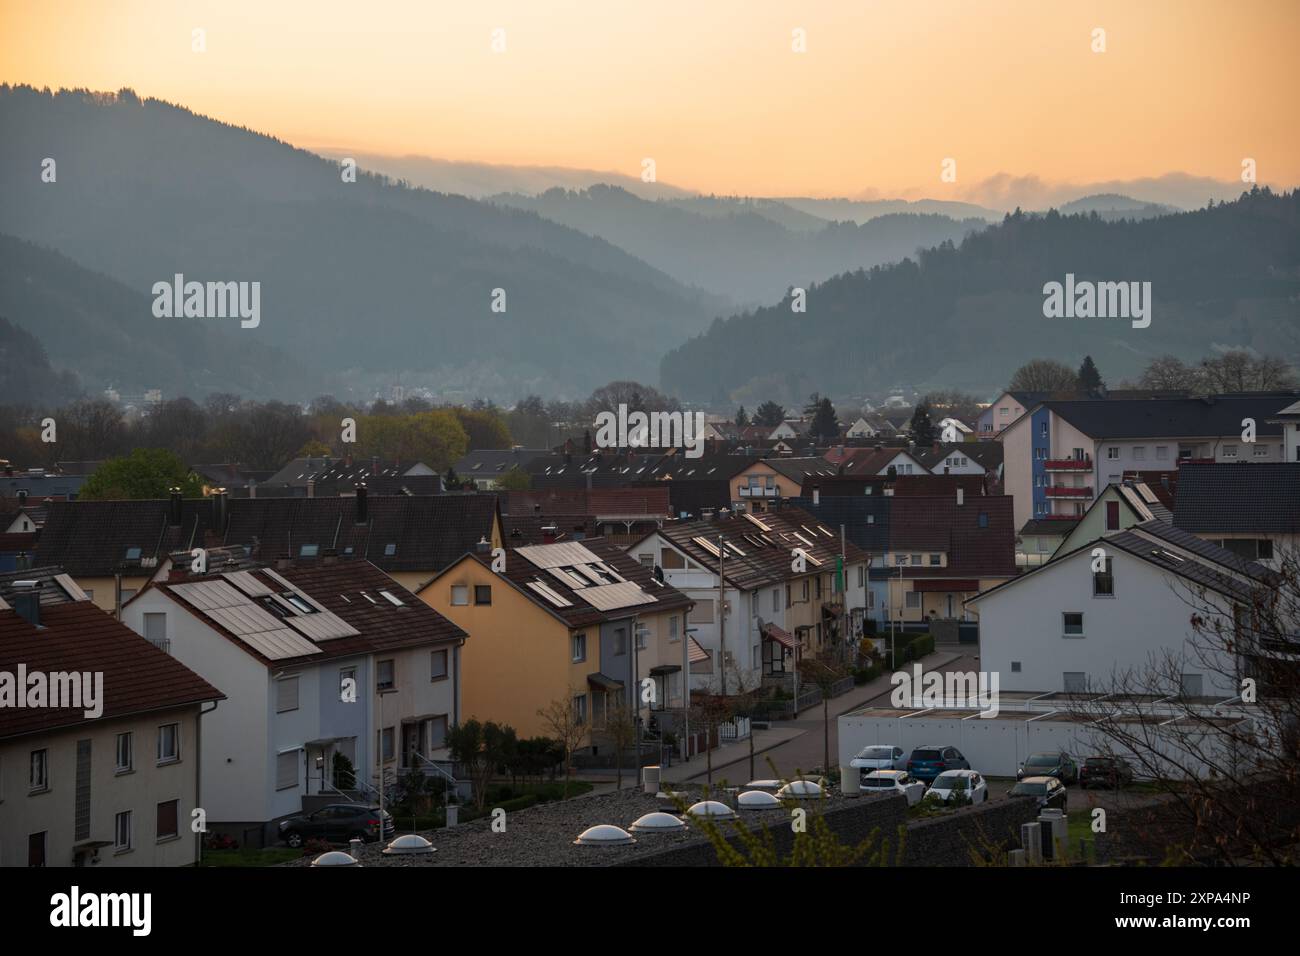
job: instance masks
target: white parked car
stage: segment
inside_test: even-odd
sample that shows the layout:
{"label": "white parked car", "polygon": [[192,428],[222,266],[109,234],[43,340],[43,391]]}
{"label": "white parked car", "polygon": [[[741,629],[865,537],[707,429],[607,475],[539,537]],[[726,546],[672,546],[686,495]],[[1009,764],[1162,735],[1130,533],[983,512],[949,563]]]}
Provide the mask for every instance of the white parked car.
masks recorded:
{"label": "white parked car", "polygon": [[978,804],[989,800],[989,791],[985,779],[976,771],[964,769],[944,771],[936,777],[927,793],[925,798],[947,801],[956,793],[961,793],[970,798],[971,804]]}
{"label": "white parked car", "polygon": [[869,745],[861,750],[850,762],[850,766],[864,771],[889,769],[906,770],[907,752],[898,746],[886,745]]}
{"label": "white parked car", "polygon": [[891,791],[902,794],[906,797],[909,806],[918,804],[925,793],[925,785],[911,776],[906,770],[874,770],[863,775],[860,782],[862,791],[868,793],[877,793]]}

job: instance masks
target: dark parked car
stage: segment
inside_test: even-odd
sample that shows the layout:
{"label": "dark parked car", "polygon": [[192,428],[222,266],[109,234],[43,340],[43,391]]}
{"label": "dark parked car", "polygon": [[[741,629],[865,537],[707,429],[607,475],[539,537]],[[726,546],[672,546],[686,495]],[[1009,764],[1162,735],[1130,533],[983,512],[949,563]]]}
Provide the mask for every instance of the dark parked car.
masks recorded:
{"label": "dark parked car", "polygon": [[1035,776],[1052,776],[1067,784],[1076,782],[1078,778],[1078,765],[1071,756],[1063,751],[1034,753],[1021,764],[1017,774],[1017,779],[1024,779]]}
{"label": "dark parked car", "polygon": [[941,773],[947,770],[964,769],[972,769],[968,761],[954,746],[927,746],[914,749],[908,758],[906,769],[913,777],[929,785]]}
{"label": "dark parked car", "polygon": [[[377,808],[362,804],[335,804],[323,807],[312,813],[290,817],[279,824],[280,838],[291,847],[299,847],[308,839],[321,839],[334,843],[345,843],[356,837],[368,842],[380,839],[379,824],[381,811]],[[383,824],[383,837],[391,836],[394,831],[393,818],[385,810],[382,814]]]}
{"label": "dark parked car", "polygon": [[1023,779],[1014,786],[1008,794],[1013,797],[1020,796],[1030,796],[1036,799],[1039,807],[1066,809],[1068,797],[1066,787],[1058,778],[1047,776],[1031,776]]}
{"label": "dark parked car", "polygon": [[1124,759],[1115,757],[1087,757],[1080,770],[1079,781],[1082,788],[1097,786],[1115,789],[1131,784],[1134,779],[1134,770]]}

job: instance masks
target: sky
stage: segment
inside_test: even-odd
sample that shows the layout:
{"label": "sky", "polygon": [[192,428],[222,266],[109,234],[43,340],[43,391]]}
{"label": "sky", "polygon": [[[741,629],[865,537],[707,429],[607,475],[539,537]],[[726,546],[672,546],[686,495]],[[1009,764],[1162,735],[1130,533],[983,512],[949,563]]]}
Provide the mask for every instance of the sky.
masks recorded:
{"label": "sky", "polygon": [[[648,157],[660,182],[716,194],[986,199],[1008,185],[1114,182],[1177,174],[1239,182],[1244,158],[1254,160],[1259,182],[1287,188],[1300,183],[1298,110],[1300,1],[1257,0],[1245,5],[1216,0],[1004,0],[670,0],[387,2],[196,0],[0,0],[0,82],[113,91],[124,87],[307,147],[495,163],[571,166],[640,175]],[[204,31],[205,51],[193,50],[195,29]]]}

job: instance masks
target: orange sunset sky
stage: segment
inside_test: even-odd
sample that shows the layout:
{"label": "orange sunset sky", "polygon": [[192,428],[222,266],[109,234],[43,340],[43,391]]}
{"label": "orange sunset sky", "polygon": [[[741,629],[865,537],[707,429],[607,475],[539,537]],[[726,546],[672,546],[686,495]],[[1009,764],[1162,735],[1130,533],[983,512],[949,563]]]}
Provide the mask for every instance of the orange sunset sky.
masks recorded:
{"label": "orange sunset sky", "polygon": [[[1101,182],[1182,172],[1227,181],[1238,180],[1243,156],[1257,160],[1259,181],[1283,188],[1300,183],[1296,92],[1300,87],[1300,1],[1123,0],[1119,2],[932,0],[842,0],[833,3],[750,0],[379,2],[240,0],[80,0],[76,2],[0,0],[0,81],[40,86],[135,90],[305,146],[497,163],[558,165],[640,174],[642,156],[655,158],[659,181],[702,191],[759,195],[895,195],[977,199],[981,183],[999,174],[1039,177],[1050,182]],[[940,163],[957,159],[957,182],[940,182]],[[191,51],[192,29],[206,30],[206,53]],[[794,29],[805,30],[807,53],[791,51]],[[1092,52],[1094,28],[1106,30],[1106,52]],[[505,52],[492,52],[493,29],[505,29]]]}

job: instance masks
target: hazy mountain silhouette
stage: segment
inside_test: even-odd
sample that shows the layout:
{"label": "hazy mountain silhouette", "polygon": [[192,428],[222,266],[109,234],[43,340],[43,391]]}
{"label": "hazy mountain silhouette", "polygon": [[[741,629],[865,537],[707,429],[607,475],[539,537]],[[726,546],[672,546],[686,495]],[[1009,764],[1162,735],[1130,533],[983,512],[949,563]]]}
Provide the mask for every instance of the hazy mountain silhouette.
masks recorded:
{"label": "hazy mountain silhouette", "polygon": [[[1020,364],[1033,357],[1051,357],[1074,364],[1090,353],[1108,382],[1136,376],[1149,359],[1166,353],[1196,360],[1218,346],[1244,347],[1293,361],[1300,357],[1300,191],[1281,195],[1258,189],[1232,202],[1196,211],[1142,220],[1107,221],[1097,215],[1012,215],[993,227],[926,251],[913,261],[840,275],[807,291],[807,314],[792,315],[790,300],[722,320],[664,357],[661,383],[684,398],[796,401],[811,392],[860,394],[871,381],[994,392]],[[1151,282],[1151,325],[1141,329],[1120,318],[1046,318],[1043,284],[1064,281],[1068,272],[1078,280]]]}
{"label": "hazy mountain silhouette", "polygon": [[912,200],[898,199],[870,199],[783,197],[778,201],[797,210],[829,220],[838,221],[849,221],[861,224],[886,215],[906,213],[948,216],[955,219],[981,219],[991,222],[1000,219],[1003,213],[995,209],[965,202],[927,199]]}
{"label": "hazy mountain silhouette", "polygon": [[1171,214],[1182,211],[1172,206],[1147,202],[1119,194],[1109,193],[1082,197],[1056,207],[1057,212],[1063,215],[1095,213],[1100,217],[1107,220],[1122,219],[1142,219]]}
{"label": "hazy mountain silhouette", "polygon": [[568,167],[497,164],[449,160],[416,155],[390,156],[331,147],[313,149],[316,153],[337,160],[352,158],[364,169],[402,180],[413,186],[480,199],[502,193],[539,194],[553,188],[584,189],[597,184],[617,185],[642,198],[651,199],[688,197],[694,195],[691,191],[660,182],[643,182],[639,175]]}
{"label": "hazy mountain silhouette", "polygon": [[983,220],[957,221],[941,215],[884,215],[859,225],[851,222],[822,222],[819,227],[789,228],[778,219],[797,222],[802,214],[785,203],[706,199],[669,202],[644,200],[617,186],[600,185],[582,191],[550,190],[535,198],[516,194],[493,197],[492,202],[523,209],[610,241],[684,283],[729,296],[738,303],[770,301],[792,286],[802,287],[844,271],[899,260],[923,247],[958,238],[985,225]]}
{"label": "hazy mountain silhouette", "polygon": [[[613,377],[652,378],[663,347],[703,328],[720,300],[682,285],[610,244],[527,213],[394,184],[367,174],[343,183],[337,164],[266,136],[208,119],[158,100],[141,100],[132,93],[46,92],[0,86],[0,231],[45,244],[145,295],[178,272],[197,281],[261,281],[261,323],[257,329],[239,329],[237,320],[199,320],[239,336],[232,347],[247,353],[274,346],[326,374],[317,388],[334,392],[341,381],[361,388],[400,380],[504,398],[534,390],[549,395],[582,395]],[[41,182],[44,157],[57,160],[57,182]],[[506,313],[492,312],[494,289],[504,289]],[[190,362],[205,364],[209,357],[195,353]],[[14,318],[26,326],[40,317]]]}
{"label": "hazy mountain silhouette", "polygon": [[[110,385],[124,394],[136,394],[159,387],[167,397],[225,391],[262,399],[307,393],[320,379],[278,348],[249,347],[239,328],[221,328],[222,320],[154,318],[150,296],[83,267],[59,253],[0,233],[0,313],[22,330],[41,340],[52,366],[74,373],[84,391],[94,396]],[[9,397],[32,400],[9,370],[0,370]],[[64,397],[75,388],[67,378],[58,387]]]}

